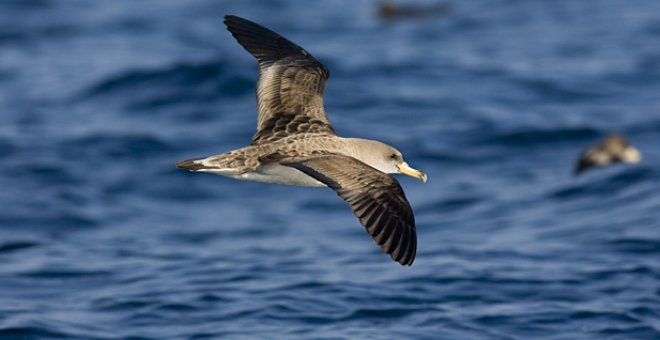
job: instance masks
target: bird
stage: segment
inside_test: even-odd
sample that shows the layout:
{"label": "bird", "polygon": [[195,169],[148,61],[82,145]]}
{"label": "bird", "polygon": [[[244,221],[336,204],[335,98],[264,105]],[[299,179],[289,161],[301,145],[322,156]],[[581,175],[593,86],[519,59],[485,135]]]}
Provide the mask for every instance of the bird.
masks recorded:
{"label": "bird", "polygon": [[576,163],[574,170],[574,175],[578,175],[589,169],[596,167],[604,167],[616,163],[636,163],[640,162],[642,157],[640,152],[630,144],[627,138],[619,134],[610,134],[598,143],[588,148],[581,153]]}
{"label": "bird", "polygon": [[451,14],[452,10],[452,6],[450,2],[431,4],[397,4],[391,1],[381,1],[378,6],[378,16],[384,19],[392,20],[395,19],[417,19],[433,17],[445,17]]}
{"label": "bird", "polygon": [[402,153],[393,147],[379,141],[359,138],[338,137],[326,114],[323,103],[323,94],[330,71],[306,50],[275,32],[249,20],[233,15],[225,15],[224,23],[237,42],[258,61],[259,73],[256,87],[257,107],[257,130],[248,146],[217,155],[186,160],[176,163],[177,167],[196,172],[205,172],[241,180],[310,187],[328,187],[346,202],[376,244],[395,261],[402,265],[412,265],[416,255],[417,241],[414,214],[401,186],[390,174],[404,174],[426,182],[428,176],[405,162]]}

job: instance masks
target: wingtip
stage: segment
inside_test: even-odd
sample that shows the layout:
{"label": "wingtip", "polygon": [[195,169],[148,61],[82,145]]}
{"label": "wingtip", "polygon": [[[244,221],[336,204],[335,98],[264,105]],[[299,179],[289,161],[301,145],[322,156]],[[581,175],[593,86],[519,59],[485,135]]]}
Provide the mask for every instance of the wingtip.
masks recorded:
{"label": "wingtip", "polygon": [[268,28],[250,20],[234,15],[224,15],[224,22],[228,30],[241,46],[257,59],[262,66],[271,64],[286,57],[292,57],[307,61],[317,67],[321,68],[326,75],[329,73],[325,67],[308,52],[298,45],[276,32]]}
{"label": "wingtip", "polygon": [[407,249],[402,255],[399,259],[393,258],[391,253],[390,255],[393,260],[400,264],[402,266],[412,266],[416,257],[416,240],[412,240],[410,246],[412,246],[412,249]]}
{"label": "wingtip", "polygon": [[581,175],[587,170],[592,167],[592,164],[590,164],[586,161],[584,157],[581,157],[577,162],[573,170],[573,177],[577,177]]}
{"label": "wingtip", "polygon": [[407,261],[397,261],[397,263],[398,263],[402,266],[408,266],[408,267],[412,266],[413,263],[415,258],[413,256],[413,258]]}
{"label": "wingtip", "polygon": [[262,26],[249,20],[235,15],[228,14],[223,17],[223,22],[229,31],[234,35],[241,31],[257,26]]}
{"label": "wingtip", "polygon": [[238,21],[242,19],[242,20],[246,20],[242,18],[234,15],[229,14],[225,14],[223,18],[223,23],[228,26],[229,26],[230,23]]}

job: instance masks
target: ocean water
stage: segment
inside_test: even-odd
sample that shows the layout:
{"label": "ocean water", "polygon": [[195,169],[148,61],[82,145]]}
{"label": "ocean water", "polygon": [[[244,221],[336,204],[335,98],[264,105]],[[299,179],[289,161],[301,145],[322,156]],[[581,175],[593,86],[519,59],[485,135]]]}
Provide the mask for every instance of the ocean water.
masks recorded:
{"label": "ocean water", "polygon": [[[653,0],[621,1],[542,1],[482,0],[454,1],[448,16],[386,20],[378,18],[376,1],[218,1],[202,0],[88,1],[20,0],[0,2],[0,339],[177,339],[254,338],[271,339],[660,339],[660,2]],[[399,176],[417,218],[418,254],[413,267],[399,267],[377,248],[344,202],[328,189],[289,187],[239,181],[175,169],[175,161],[224,152],[248,144],[256,123],[254,89],[257,63],[234,41],[221,22],[224,14],[236,14],[266,25],[301,45],[330,68],[331,75],[325,97],[330,119],[340,135],[378,139],[398,147],[411,165],[428,173],[428,184]],[[591,171],[576,179],[571,170],[580,151],[611,131],[626,134],[645,156],[641,163]]]}

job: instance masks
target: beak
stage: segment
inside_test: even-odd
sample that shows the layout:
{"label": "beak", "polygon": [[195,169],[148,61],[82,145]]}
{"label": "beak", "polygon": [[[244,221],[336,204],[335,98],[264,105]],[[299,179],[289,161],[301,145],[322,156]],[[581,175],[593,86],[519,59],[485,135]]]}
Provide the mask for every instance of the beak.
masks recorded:
{"label": "beak", "polygon": [[422,181],[422,182],[426,182],[427,180],[427,175],[424,173],[409,166],[406,162],[402,162],[402,163],[397,165],[397,170],[401,173],[418,179]]}
{"label": "beak", "polygon": [[623,153],[623,160],[628,163],[636,163],[640,162],[642,157],[640,152],[635,148],[630,146],[631,147],[626,148]]}

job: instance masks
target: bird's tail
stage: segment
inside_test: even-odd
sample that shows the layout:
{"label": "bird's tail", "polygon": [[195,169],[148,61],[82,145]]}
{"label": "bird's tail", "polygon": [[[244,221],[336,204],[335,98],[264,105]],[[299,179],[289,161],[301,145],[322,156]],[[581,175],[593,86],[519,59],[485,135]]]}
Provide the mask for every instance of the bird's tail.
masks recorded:
{"label": "bird's tail", "polygon": [[202,158],[198,158],[180,161],[176,163],[176,167],[192,171],[198,171],[203,170],[208,168],[199,161],[205,159],[205,157],[200,157]]}
{"label": "bird's tail", "polygon": [[245,167],[246,158],[241,154],[241,150],[236,150],[232,152],[214,156],[197,158],[181,161],[176,163],[177,167],[191,171],[202,172],[208,172],[215,173],[220,175],[229,176],[240,174],[246,171],[253,170]]}

